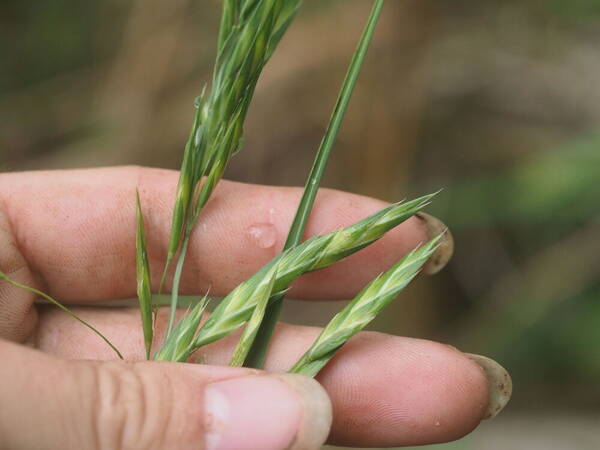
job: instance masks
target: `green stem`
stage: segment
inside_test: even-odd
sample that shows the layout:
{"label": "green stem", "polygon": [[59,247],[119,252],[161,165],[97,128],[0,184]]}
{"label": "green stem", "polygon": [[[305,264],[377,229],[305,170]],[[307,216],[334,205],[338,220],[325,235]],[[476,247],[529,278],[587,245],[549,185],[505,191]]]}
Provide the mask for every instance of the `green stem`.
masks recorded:
{"label": "green stem", "polygon": [[115,352],[120,359],[124,359],[120,352],[103,334],[90,324],[85,321],[65,306],[47,294],[39,290],[20,283],[10,278],[0,270],[0,279],[3,279],[10,284],[18,288],[26,290],[43,298],[59,308],[78,321],[97,335]]}
{"label": "green stem", "polygon": [[170,311],[168,325],[165,340],[168,339],[173,329],[178,304],[179,288],[180,280],[182,273],[190,237],[187,233],[186,235],[181,248],[174,274],[171,296]]}
{"label": "green stem", "polygon": [[[357,48],[354,54],[340,92],[326,132],[318,150],[315,160],[305,186],[304,192],[288,235],[284,248],[286,250],[297,245],[301,242],[330,154],[337,137],[369,46],[371,41],[385,0],[376,0]],[[279,295],[270,302],[245,364],[247,367],[262,368],[273,332],[279,317],[283,302],[283,296]]]}
{"label": "green stem", "polygon": [[174,322],[179,300],[179,287],[185,260],[191,235],[194,229],[196,221],[201,211],[206,204],[217,182],[210,182],[210,179],[207,184],[202,185],[199,195],[196,212],[192,217],[185,228],[184,237],[173,278],[171,296],[170,311],[167,331],[165,336],[165,340],[169,337],[174,326]]}

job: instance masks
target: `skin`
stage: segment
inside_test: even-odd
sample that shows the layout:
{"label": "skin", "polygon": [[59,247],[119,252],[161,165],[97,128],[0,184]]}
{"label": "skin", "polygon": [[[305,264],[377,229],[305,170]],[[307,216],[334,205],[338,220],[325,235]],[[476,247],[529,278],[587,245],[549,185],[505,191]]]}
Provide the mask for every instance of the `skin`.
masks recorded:
{"label": "skin", "polygon": [[[89,303],[89,307],[74,309],[111,339],[128,360],[142,360],[145,355],[137,310],[94,308],[94,302],[135,297],[135,187],[139,187],[146,223],[153,281],[158,282],[166,251],[177,172],[162,170],[126,167],[88,170],[4,174],[0,176],[0,268],[18,281],[35,286],[64,302]],[[480,423],[487,407],[488,387],[480,367],[458,350],[444,344],[365,331],[353,338],[318,376],[333,404],[333,423],[328,443],[361,447],[414,445],[450,441],[465,435]],[[153,377],[175,377],[178,384],[172,395],[197,389],[217,380],[247,376],[247,370],[213,367],[226,364],[235,343],[235,335],[211,345],[202,352],[203,366],[184,364],[77,362],[73,360],[111,360],[116,356],[94,335],[57,309],[33,306],[33,295],[0,283],[0,395],[4,400],[0,413],[0,436],[37,427],[44,430],[30,439],[55,439],[68,444],[85,442],[86,436],[69,436],[68,420],[79,421],[95,406],[85,395],[74,395],[71,382],[78,383],[79,394],[90,388],[86,376],[97,366],[119,380],[134,369],[151,398],[160,397],[161,383],[151,381]],[[188,267],[182,281],[182,292],[224,295],[280,251],[302,189],[270,187],[222,181],[205,210],[190,247]],[[413,218],[396,228],[377,243],[333,267],[303,277],[293,286],[290,296],[310,300],[347,299],[377,274],[383,271],[417,245],[427,240],[427,232],[421,220]],[[378,200],[331,190],[321,190],[308,226],[307,236],[328,232],[356,221],[387,205]],[[280,324],[265,367],[266,371],[285,371],[310,344],[320,329]],[[190,395],[183,395],[169,411],[185,423],[184,430],[163,425],[137,434],[155,444],[188,437],[196,443],[205,430],[189,421]],[[274,246],[260,247],[247,231],[253,224],[271,224],[275,239]],[[96,418],[89,432],[93,436],[115,425],[113,418]],[[160,422],[160,408],[151,411],[128,412]],[[39,403],[52,405],[53,414],[35,412]],[[166,312],[159,313],[158,335],[166,322]],[[17,448],[33,443],[14,439]],[[120,445],[127,441],[128,432],[120,433]],[[187,442],[176,441],[184,449]]]}

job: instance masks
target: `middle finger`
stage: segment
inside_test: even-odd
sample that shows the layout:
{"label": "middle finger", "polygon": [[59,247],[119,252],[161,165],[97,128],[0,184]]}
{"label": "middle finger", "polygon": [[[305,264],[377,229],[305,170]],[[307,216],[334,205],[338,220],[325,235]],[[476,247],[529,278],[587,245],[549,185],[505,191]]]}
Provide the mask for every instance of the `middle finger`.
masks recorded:
{"label": "middle finger", "polygon": [[[384,446],[417,445],[455,439],[472,430],[484,416],[488,403],[488,383],[480,367],[462,353],[448,346],[428,341],[367,332],[352,338],[319,375],[319,380],[328,391],[334,407],[334,421],[331,437],[331,443],[359,446]],[[40,315],[40,325],[37,336],[37,346],[44,351],[67,358],[98,359],[113,359],[114,355],[109,348],[87,330],[59,311],[49,308],[43,308]],[[127,359],[144,359],[144,348],[138,310],[134,308],[118,309],[80,308],[77,312],[96,326],[119,347]],[[268,354],[265,369],[275,371],[286,371],[310,345],[321,330],[317,328],[280,324]],[[236,342],[234,335],[198,350],[194,358],[208,364],[227,364]],[[166,310],[159,314],[156,342],[161,342]]]}

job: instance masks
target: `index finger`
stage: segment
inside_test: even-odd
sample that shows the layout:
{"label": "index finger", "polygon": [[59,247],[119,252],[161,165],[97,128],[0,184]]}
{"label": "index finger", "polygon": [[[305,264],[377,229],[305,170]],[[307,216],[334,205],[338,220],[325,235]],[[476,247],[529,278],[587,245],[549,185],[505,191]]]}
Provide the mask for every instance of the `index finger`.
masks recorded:
{"label": "index finger", "polygon": [[[135,188],[139,186],[146,223],[152,278],[156,289],[165,258],[177,173],[172,171],[131,167],[65,171],[17,173],[0,175],[0,196],[10,221],[17,245],[35,275],[44,281],[50,294],[64,301],[98,301],[135,296]],[[209,287],[213,295],[224,295],[266,263],[281,250],[301,193],[299,188],[271,187],[222,181],[203,213],[192,239],[182,282],[182,293],[204,293]],[[317,299],[350,298],[367,282],[413,248],[428,239],[427,223],[412,217],[375,244],[331,268],[302,277],[295,285],[291,295],[300,298]],[[323,189],[319,194],[307,228],[307,235],[322,234],[352,223],[386,206],[384,202],[352,194]]]}

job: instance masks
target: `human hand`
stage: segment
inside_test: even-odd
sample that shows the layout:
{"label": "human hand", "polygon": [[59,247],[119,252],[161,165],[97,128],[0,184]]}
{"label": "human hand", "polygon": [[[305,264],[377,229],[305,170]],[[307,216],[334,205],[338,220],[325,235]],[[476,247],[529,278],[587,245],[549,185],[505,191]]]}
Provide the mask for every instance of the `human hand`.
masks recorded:
{"label": "human hand", "polygon": [[[34,307],[34,295],[0,282],[0,399],[0,448],[289,448],[315,448],[328,437],[332,408],[334,413],[328,443],[357,446],[392,446],[426,444],[456,439],[471,431],[485,417],[498,412],[510,397],[510,377],[499,365],[485,358],[468,356],[451,347],[427,341],[364,331],[351,340],[317,377],[332,403],[317,382],[302,376],[272,375],[246,369],[224,367],[235,344],[234,336],[201,349],[202,365],[149,362],[96,361],[114,359],[114,354],[94,334],[53,307]],[[171,171],[134,168],[103,169],[5,174],[0,177],[0,269],[18,281],[41,288],[64,303],[90,303],[90,307],[74,309],[119,347],[127,360],[141,361],[145,356],[137,308],[93,308],[94,303],[135,297],[135,187],[139,186],[144,209],[153,279],[158,282],[165,254],[177,174]],[[205,210],[190,247],[188,270],[182,280],[182,291],[223,296],[281,250],[301,189],[264,187],[223,181]],[[332,267],[300,278],[289,295],[310,300],[348,298],[408,251],[428,239],[428,226],[436,223],[413,217],[370,247]],[[322,189],[309,224],[308,234],[324,233],[357,220],[386,205],[378,200]],[[272,372],[287,370],[318,335],[319,329],[280,324],[264,368]],[[449,243],[432,261],[431,272],[444,265],[452,252]],[[160,340],[166,314],[159,314],[156,343]]]}

